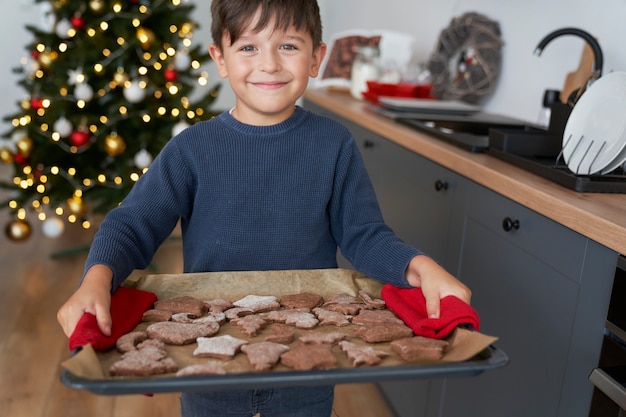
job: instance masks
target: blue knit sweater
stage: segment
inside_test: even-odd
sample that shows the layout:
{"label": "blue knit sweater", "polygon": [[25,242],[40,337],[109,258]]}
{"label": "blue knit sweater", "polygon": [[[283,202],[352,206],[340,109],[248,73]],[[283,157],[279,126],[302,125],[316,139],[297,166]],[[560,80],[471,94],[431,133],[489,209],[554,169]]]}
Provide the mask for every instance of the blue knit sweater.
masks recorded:
{"label": "blue knit sweater", "polygon": [[114,289],[135,269],[146,269],[160,244],[168,237],[179,220],[182,225],[184,272],[304,269],[333,268],[337,266],[336,258],[337,246],[359,271],[375,279],[405,287],[404,271],[411,259],[420,252],[402,242],[384,223],[373,189],[357,147],[349,131],[337,122],[298,107],[291,118],[275,126],[254,126],[240,123],[227,112],[209,121],[196,124],[170,140],[121,204],[107,215],[94,239],[84,270],[95,264],[105,264],[114,271]]}

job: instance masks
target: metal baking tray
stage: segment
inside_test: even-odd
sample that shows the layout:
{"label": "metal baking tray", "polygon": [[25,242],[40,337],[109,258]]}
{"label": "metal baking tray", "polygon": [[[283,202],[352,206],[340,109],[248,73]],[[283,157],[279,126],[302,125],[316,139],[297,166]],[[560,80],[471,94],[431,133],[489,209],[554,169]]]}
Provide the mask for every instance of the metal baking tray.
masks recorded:
{"label": "metal baking tray", "polygon": [[[457,328],[449,338],[450,348],[442,360],[435,363],[407,363],[391,356],[385,359],[379,365],[355,367],[351,365],[337,347],[333,348],[339,362],[337,369],[303,371],[290,369],[282,365],[270,371],[264,372],[253,371],[249,366],[237,367],[248,360],[239,355],[224,365],[232,367],[227,374],[178,377],[172,374],[160,376],[131,378],[111,377],[107,375],[108,365],[120,355],[114,349],[97,353],[89,346],[74,352],[64,366],[61,375],[61,382],[71,388],[91,391],[96,394],[107,395],[139,394],[189,391],[208,391],[279,387],[298,385],[329,385],[347,383],[377,382],[388,380],[464,377],[476,376],[484,372],[505,366],[508,362],[508,356],[494,345],[498,338],[463,328]],[[205,300],[213,298],[237,299],[248,294],[271,295],[279,296],[299,292],[316,292],[326,297],[339,292],[355,295],[358,290],[362,290],[375,297],[379,297],[382,284],[354,271],[336,268],[324,270],[241,272],[218,272],[194,274],[164,274],[143,277],[129,286],[153,292],[161,299],[177,295],[192,295]],[[194,350],[192,345],[181,347],[167,347],[171,354],[175,355],[181,366],[189,360],[188,349]],[[331,329],[319,331],[342,331],[351,332],[350,326],[341,327],[323,326]],[[235,331],[228,323],[223,326],[224,333]],[[383,343],[372,345],[383,350],[390,348]],[[257,338],[265,337],[260,333]]]}
{"label": "metal baking tray", "polygon": [[307,371],[259,372],[236,374],[199,376],[123,379],[90,379],[78,377],[66,369],[62,371],[61,378],[62,383],[71,388],[85,390],[101,395],[116,395],[195,391],[208,391],[262,388],[273,388],[289,386],[301,386],[330,385],[352,383],[378,382],[391,380],[444,378],[477,376],[486,371],[497,369],[506,365],[510,359],[503,351],[491,345],[477,357],[468,361],[440,364],[419,364],[400,366],[378,366]]}

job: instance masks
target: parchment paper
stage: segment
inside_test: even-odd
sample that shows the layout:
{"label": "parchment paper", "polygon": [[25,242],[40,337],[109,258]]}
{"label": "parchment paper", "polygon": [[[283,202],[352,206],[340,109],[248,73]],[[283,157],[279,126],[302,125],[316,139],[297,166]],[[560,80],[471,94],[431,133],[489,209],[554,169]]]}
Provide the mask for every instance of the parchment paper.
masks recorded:
{"label": "parchment paper", "polygon": [[[358,290],[365,290],[372,298],[380,298],[381,283],[352,270],[340,269],[318,270],[195,273],[191,274],[165,274],[144,276],[135,281],[127,281],[123,285],[153,292],[161,299],[184,295],[189,295],[201,300],[220,298],[234,301],[251,294],[280,296],[305,292],[312,292],[322,295],[326,300],[341,291],[356,297]],[[103,352],[96,352],[88,346],[66,361],[61,365],[77,377],[89,379],[123,380],[119,377],[111,377],[108,370],[111,364],[120,358],[120,354],[114,349]],[[474,357],[496,341],[496,337],[458,328],[448,339],[451,346],[440,362],[445,363],[466,361]],[[192,352],[198,346],[194,343],[186,346],[167,346],[168,352],[176,361],[180,368],[194,363],[219,362],[228,374],[247,373],[254,372],[249,365],[246,355],[242,353],[237,354],[233,360],[225,361],[193,357]],[[345,332],[350,336],[350,341],[364,346],[368,343],[352,336],[354,325],[344,327],[330,326],[318,326],[311,330],[296,329],[296,337],[312,331]],[[228,323],[220,328],[219,335],[229,334],[235,337],[248,339],[251,343],[264,340],[268,332],[262,331],[256,337],[248,338],[235,326]],[[389,343],[376,343],[369,346],[391,353],[378,366],[383,367],[409,364],[390,351]],[[334,346],[333,351],[339,362],[339,368],[350,368],[354,367],[338,346]],[[308,371],[294,371],[280,364],[267,374],[278,371],[306,372]],[[136,330],[143,330],[151,323],[140,323]],[[173,373],[164,376],[171,377]]]}

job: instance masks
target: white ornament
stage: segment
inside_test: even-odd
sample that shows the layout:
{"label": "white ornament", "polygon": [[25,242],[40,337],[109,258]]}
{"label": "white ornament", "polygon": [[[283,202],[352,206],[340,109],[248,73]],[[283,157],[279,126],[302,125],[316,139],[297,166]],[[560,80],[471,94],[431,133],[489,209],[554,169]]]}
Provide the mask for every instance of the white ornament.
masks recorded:
{"label": "white ornament", "polygon": [[29,77],[35,76],[33,75],[40,69],[40,65],[38,61],[33,59],[32,57],[25,57],[21,59],[21,63],[24,71]]}
{"label": "white ornament", "polygon": [[124,97],[131,103],[136,103],[140,102],[145,98],[146,92],[145,88],[143,87],[141,82],[136,80],[131,82],[124,88],[123,93]]}
{"label": "white ornament", "polygon": [[84,82],[86,78],[82,70],[83,69],[77,69],[75,70],[68,70],[68,83],[71,85],[75,85]]}
{"label": "white ornament", "polygon": [[13,143],[16,143],[23,139],[27,137],[27,133],[26,130],[22,129],[12,132],[11,139]]}
{"label": "white ornament", "polygon": [[76,85],[74,89],[74,94],[75,98],[79,100],[90,101],[93,97],[93,91],[92,87],[88,84],[84,82]]}
{"label": "white ornament", "polygon": [[7,139],[4,139],[0,138],[0,148],[8,148],[11,152],[15,153],[18,152],[16,144],[11,140]]}
{"label": "white ornament", "polygon": [[57,36],[63,39],[67,39],[69,36],[69,32],[72,28],[72,25],[70,21],[66,19],[63,19],[56,23],[55,34],[56,32]]}
{"label": "white ornament", "polygon": [[148,168],[151,165],[152,161],[152,157],[150,153],[144,149],[141,149],[134,157],[134,163],[137,168],[142,169]]}
{"label": "white ornament", "polygon": [[39,5],[39,28],[44,31],[49,33],[54,30],[55,14],[54,15],[53,7],[51,2],[40,2]]}
{"label": "white ornament", "polygon": [[64,225],[63,221],[56,217],[52,217],[45,220],[42,225],[42,231],[45,236],[51,238],[57,238],[63,233],[64,229]]}
{"label": "white ornament", "polygon": [[69,120],[62,116],[54,123],[53,128],[54,131],[59,133],[61,137],[69,137],[73,130],[73,126]]}
{"label": "white ornament", "polygon": [[172,130],[172,136],[176,136],[190,126],[186,121],[182,120],[175,125],[174,126]]}
{"label": "white ornament", "polygon": [[180,71],[186,70],[190,68],[191,59],[189,55],[186,51],[178,51],[175,55],[175,68]]}

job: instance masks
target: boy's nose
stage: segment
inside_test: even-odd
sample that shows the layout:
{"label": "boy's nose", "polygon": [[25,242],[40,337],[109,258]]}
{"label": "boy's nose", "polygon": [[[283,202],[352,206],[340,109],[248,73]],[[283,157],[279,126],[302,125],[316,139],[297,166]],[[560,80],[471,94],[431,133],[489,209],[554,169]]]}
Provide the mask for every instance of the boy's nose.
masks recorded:
{"label": "boy's nose", "polygon": [[259,67],[262,71],[269,72],[275,72],[279,71],[281,67],[279,58],[275,52],[268,52],[263,54],[262,55],[260,61]]}

